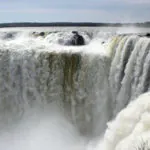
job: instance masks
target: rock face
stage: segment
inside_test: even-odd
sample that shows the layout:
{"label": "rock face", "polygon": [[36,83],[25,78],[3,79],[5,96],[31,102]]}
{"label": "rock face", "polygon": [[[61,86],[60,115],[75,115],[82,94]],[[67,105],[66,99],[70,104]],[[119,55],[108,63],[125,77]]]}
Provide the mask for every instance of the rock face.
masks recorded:
{"label": "rock face", "polygon": [[41,37],[45,36],[45,33],[44,32],[40,32],[39,35],[39,36],[43,36]]}
{"label": "rock face", "polygon": [[71,40],[71,45],[85,45],[85,43],[84,38],[80,35],[79,35],[77,31],[72,31],[73,36]]}
{"label": "rock face", "polygon": [[149,37],[150,37],[150,33],[147,33],[146,36]]}
{"label": "rock face", "polygon": [[85,45],[86,42],[85,41],[84,37],[81,35],[76,31],[72,31],[72,33],[61,32],[61,34],[59,34],[56,32],[57,33],[53,32],[52,33],[48,32],[32,32],[31,35],[32,36],[36,38],[37,37],[41,37],[45,38],[48,34],[49,37],[47,38],[51,38],[52,40],[52,38],[56,39],[58,44],[62,45],[73,46],[80,46]]}
{"label": "rock face", "polygon": [[72,31],[72,37],[64,43],[66,44],[64,45],[68,45],[72,46],[70,45],[78,46],[85,45],[85,41],[83,37],[82,35],[81,37],[80,33],[79,35],[77,31]]}
{"label": "rock face", "polygon": [[38,36],[43,37],[45,36],[45,32],[34,32],[31,34],[35,37],[40,37]]}

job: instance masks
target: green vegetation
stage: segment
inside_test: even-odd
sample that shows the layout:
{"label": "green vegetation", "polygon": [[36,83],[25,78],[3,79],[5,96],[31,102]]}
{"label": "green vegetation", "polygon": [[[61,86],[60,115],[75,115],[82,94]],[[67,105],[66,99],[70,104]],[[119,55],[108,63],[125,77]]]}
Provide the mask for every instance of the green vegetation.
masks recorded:
{"label": "green vegetation", "polygon": [[42,27],[55,26],[56,28],[56,26],[60,27],[58,26],[62,27],[65,26],[63,27],[68,26],[79,26],[83,27],[81,26],[85,27],[87,26],[88,27],[103,26],[117,27],[124,26],[129,26],[144,27],[150,27],[150,22],[136,23],[100,23],[84,22],[86,23],[80,22],[59,22],[45,23],[29,22],[22,22],[18,23],[2,23],[0,24],[0,28],[7,27]]}

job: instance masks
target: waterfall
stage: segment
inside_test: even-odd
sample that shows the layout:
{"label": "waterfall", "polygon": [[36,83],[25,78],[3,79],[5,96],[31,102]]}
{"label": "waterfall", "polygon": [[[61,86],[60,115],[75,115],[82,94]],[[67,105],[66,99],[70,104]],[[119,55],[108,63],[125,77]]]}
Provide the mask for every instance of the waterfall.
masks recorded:
{"label": "waterfall", "polygon": [[133,100],[141,94],[145,92],[149,91],[149,59],[150,41],[149,39],[145,37],[131,36],[123,36],[115,42],[114,47],[112,47],[112,49],[115,53],[112,59],[112,60],[109,77],[109,81],[111,89],[112,99],[114,107],[114,115],[115,115],[122,109],[132,100]]}
{"label": "waterfall", "polygon": [[145,37],[133,36],[125,36],[116,38],[111,41],[116,43],[110,48],[115,51],[113,56],[112,61],[109,77],[109,82],[110,84],[113,103],[114,112],[114,116],[117,114],[116,118],[112,121],[107,124],[108,127],[105,132],[104,137],[98,145],[97,149],[111,150],[115,150],[140,149],[149,149],[149,136],[150,130],[149,126],[150,126],[149,120],[150,116],[150,111],[149,113],[150,108],[149,101],[150,97],[149,88],[149,84],[150,52],[150,39]]}
{"label": "waterfall", "polygon": [[[13,123],[14,120],[19,120],[25,116],[29,111],[37,107],[44,110],[49,105],[55,104],[72,124],[78,129],[81,134],[88,136],[95,135],[103,132],[106,127],[106,123],[111,117],[111,111],[109,103],[109,92],[108,77],[110,62],[109,57],[100,52],[96,53],[92,52],[91,46],[77,47],[57,46],[46,43],[48,36],[44,39],[28,39],[30,41],[26,41],[27,38],[17,39],[10,41],[1,41],[0,56],[0,84],[4,86],[0,86],[0,111],[1,113],[0,118],[2,121],[1,125],[5,126]],[[99,126],[99,120],[101,120],[101,126]]]}
{"label": "waterfall", "polygon": [[150,117],[150,100],[149,102],[150,97],[150,93],[148,91],[148,93],[141,95],[134,101],[133,101],[124,109],[117,115],[116,119],[111,122],[108,124],[108,128],[105,133],[103,141],[98,145],[98,149],[101,148],[105,149],[106,150],[116,150],[138,149],[149,149],[149,143],[150,123],[149,121]]}
{"label": "waterfall", "polygon": [[[132,35],[119,35],[111,33],[105,33],[101,32],[97,33],[93,31],[89,32],[80,31],[86,41],[86,45],[82,46],[67,46],[59,44],[68,37],[70,37],[70,31],[57,31],[45,32],[43,37],[31,32],[1,32],[0,41],[0,118],[0,146],[7,150],[12,149],[7,147],[7,136],[9,145],[13,144],[16,146],[11,150],[17,150],[21,148],[24,150],[42,149],[44,144],[46,150],[53,145],[52,147],[58,150],[62,147],[68,149],[74,149],[75,145],[80,145],[76,149],[85,148],[84,137],[89,139],[102,136],[101,135],[106,131],[102,144],[105,150],[114,150],[122,139],[126,141],[126,137],[134,130],[134,128],[140,121],[130,115],[140,109],[139,115],[143,114],[143,108],[139,109],[148,101],[142,103],[139,99],[135,101],[138,96],[150,90],[150,77],[149,73],[150,69],[150,39],[144,36]],[[114,118],[122,110],[113,122],[109,124],[107,129],[107,122]],[[17,138],[21,138],[20,146],[17,145]],[[128,105],[134,110],[130,112],[128,108],[124,109]],[[58,138],[61,145],[60,148],[56,142]],[[125,127],[127,124],[127,131],[123,131]],[[27,147],[21,147],[27,142]],[[63,140],[63,135],[67,136]],[[50,143],[44,139],[50,140]],[[67,143],[71,145],[66,147]],[[122,147],[121,143],[118,147]],[[42,141],[38,146],[39,141]],[[54,141],[52,136],[54,134]],[[136,109],[136,104],[138,105]],[[128,116],[126,117],[126,112]]]}

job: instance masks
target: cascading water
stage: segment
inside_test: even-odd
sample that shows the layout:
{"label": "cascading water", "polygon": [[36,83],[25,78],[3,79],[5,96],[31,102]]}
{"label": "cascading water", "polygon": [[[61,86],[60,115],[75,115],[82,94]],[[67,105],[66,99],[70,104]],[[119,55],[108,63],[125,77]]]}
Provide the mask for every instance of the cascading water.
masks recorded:
{"label": "cascading water", "polygon": [[[149,91],[150,87],[149,80],[149,71],[150,67],[149,62],[150,38],[142,37],[135,35],[118,35],[111,32],[99,32],[95,31],[80,31],[86,42],[86,46],[67,46],[63,45],[65,40],[70,37],[71,32],[67,31],[58,31],[44,32],[44,36],[39,36],[39,34],[31,32],[1,32],[0,41],[0,118],[0,148],[8,150],[35,150],[46,149],[44,150],[54,149],[58,150],[62,149],[90,149],[86,143],[87,138],[92,138],[101,136],[104,132],[106,128],[106,123],[109,121],[132,100],[133,100],[143,93]],[[110,131],[107,129],[103,140],[101,146],[106,149],[114,149],[118,143],[118,139],[125,138],[126,132],[120,138],[115,130],[118,123],[122,124],[120,120],[116,123],[112,123]],[[114,133],[114,139],[109,140],[109,135]],[[134,128],[129,128],[130,132]],[[116,142],[115,138],[118,138]]]}
{"label": "cascading water", "polygon": [[115,53],[114,57],[112,61],[109,77],[109,80],[111,88],[113,101],[115,106],[114,115],[127,105],[130,101],[134,99],[141,94],[147,91],[148,91],[149,87],[149,57],[150,43],[150,39],[146,38],[147,37],[130,36],[126,36],[124,37],[119,37],[118,41],[115,43],[114,47]]}
{"label": "cascading water", "polygon": [[[109,80],[112,97],[113,105],[113,117],[121,110],[122,110],[117,116],[115,120],[109,123],[108,124],[108,128],[105,133],[104,137],[98,145],[97,149],[111,150],[115,150],[140,149],[149,149],[149,138],[150,124],[149,119],[150,117],[149,112],[150,108],[149,107],[150,93],[145,94],[141,95],[141,94],[149,91],[150,67],[150,39],[145,37],[133,36],[123,36],[119,37],[115,37],[112,41],[111,49],[115,50],[113,57],[109,76]],[[129,104],[127,108],[123,109],[131,100],[135,100]],[[134,99],[140,96],[137,100]]]}

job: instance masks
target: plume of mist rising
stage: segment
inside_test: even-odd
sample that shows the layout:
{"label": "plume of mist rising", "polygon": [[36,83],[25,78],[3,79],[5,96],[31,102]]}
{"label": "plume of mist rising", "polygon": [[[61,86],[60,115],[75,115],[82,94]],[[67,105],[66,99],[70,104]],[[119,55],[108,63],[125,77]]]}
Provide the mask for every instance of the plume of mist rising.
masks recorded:
{"label": "plume of mist rising", "polygon": [[1,129],[0,140],[0,149],[7,150],[42,150],[40,149],[47,150],[72,150],[81,149],[83,150],[83,141],[79,134],[76,130],[73,124],[69,123],[69,122],[62,112],[54,106],[52,104],[52,106],[43,110],[41,109],[37,109],[37,108],[31,111],[29,110],[21,120],[17,123],[13,125],[9,125],[12,127]]}

